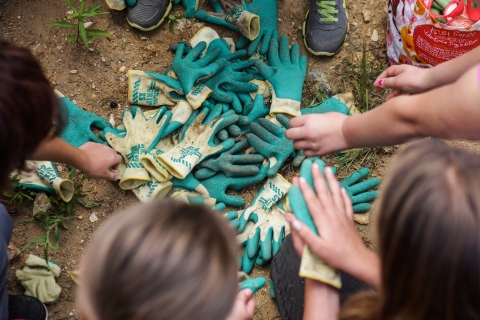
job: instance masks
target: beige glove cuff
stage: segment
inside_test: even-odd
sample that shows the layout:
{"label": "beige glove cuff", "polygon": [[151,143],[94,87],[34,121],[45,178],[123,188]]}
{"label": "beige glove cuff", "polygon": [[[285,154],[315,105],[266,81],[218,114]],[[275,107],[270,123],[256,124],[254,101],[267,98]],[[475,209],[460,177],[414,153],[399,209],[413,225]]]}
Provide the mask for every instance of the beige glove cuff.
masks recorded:
{"label": "beige glove cuff", "polygon": [[312,279],[323,282],[332,286],[340,290],[342,284],[341,281],[341,275],[339,271],[333,268],[328,265],[311,251],[307,245],[305,245],[302,256],[299,274],[299,276]]}
{"label": "beige glove cuff", "polygon": [[260,20],[259,16],[247,11],[246,11],[239,7],[235,7],[229,12],[225,18],[226,21],[228,21],[236,26],[241,34],[251,41],[255,40],[258,36],[260,31]]}
{"label": "beige glove cuff", "polygon": [[220,38],[218,34],[215,30],[210,27],[205,27],[201,29],[200,29],[189,41],[192,47],[195,47],[199,42],[204,41],[206,42],[207,46],[203,52],[202,53],[203,55],[207,52],[208,46],[213,40],[218,39]]}
{"label": "beige glove cuff", "polygon": [[107,5],[110,9],[115,10],[122,10],[126,8],[126,4],[125,0],[106,0]]}
{"label": "beige glove cuff", "polygon": [[272,97],[272,105],[271,103],[270,113],[273,115],[279,114],[283,114],[288,117],[294,117],[302,115],[300,111],[301,103],[298,101],[289,99],[281,98],[276,97],[275,91],[270,83],[266,81],[269,85]]}
{"label": "beige glove cuff", "polygon": [[172,88],[152,77],[151,77],[144,72],[139,70],[129,70],[127,74],[128,76],[128,102],[135,105],[152,106],[175,105],[175,100],[168,93],[173,91],[179,94],[183,94],[182,92],[176,89]]}
{"label": "beige glove cuff", "polygon": [[119,183],[120,188],[123,190],[131,190],[136,188],[152,180],[147,170],[143,167],[131,167],[130,168],[128,164],[125,169],[122,177]]}
{"label": "beige glove cuff", "polygon": [[[49,262],[48,267],[46,262],[45,259],[39,257],[35,255],[29,254],[29,255],[26,261],[26,265],[32,267],[44,267],[48,270],[52,272],[55,277],[59,277],[60,273],[61,273],[61,269],[57,264]],[[48,269],[49,266],[50,269]]]}
{"label": "beige glove cuff", "polygon": [[164,182],[159,182],[151,181],[144,184],[138,187],[139,188],[132,189],[132,191],[140,201],[146,203],[151,201],[157,198],[162,198],[166,196],[172,187],[172,183],[170,181]]}
{"label": "beige glove cuff", "polygon": [[190,92],[186,95],[186,99],[193,109],[198,109],[203,103],[211,94],[212,90],[206,86],[202,84],[197,84],[199,85],[194,86]]}
{"label": "beige glove cuff", "polygon": [[169,181],[172,177],[170,173],[158,162],[156,157],[163,152],[159,150],[154,149],[147,154],[145,154],[140,156],[140,161],[145,168],[154,179],[160,182],[164,182]]}
{"label": "beige glove cuff", "polygon": [[74,184],[71,180],[67,179],[63,179],[57,176],[51,167],[54,165],[49,162],[37,162],[36,172],[37,174],[43,182],[51,186],[64,202],[70,202],[74,194]]}
{"label": "beige glove cuff", "polygon": [[157,161],[162,165],[169,171],[171,175],[180,179],[184,179],[192,170],[195,166],[200,161],[202,157],[202,153],[200,152],[200,148],[192,146],[185,147],[185,144],[181,143],[170,150],[164,153],[157,156]]}
{"label": "beige glove cuff", "polygon": [[268,83],[264,81],[253,79],[255,80],[251,80],[250,82],[257,85],[258,89],[256,92],[253,92],[249,93],[250,97],[253,99],[255,99],[256,95],[261,94],[265,95],[264,96],[264,100],[265,100],[271,97],[271,92],[270,92]]}

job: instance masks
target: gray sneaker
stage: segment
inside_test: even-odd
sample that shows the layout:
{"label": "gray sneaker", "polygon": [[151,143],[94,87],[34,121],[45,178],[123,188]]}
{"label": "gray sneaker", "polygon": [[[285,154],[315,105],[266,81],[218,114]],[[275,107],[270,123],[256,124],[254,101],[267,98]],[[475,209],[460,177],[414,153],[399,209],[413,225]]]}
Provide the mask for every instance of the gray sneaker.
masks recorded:
{"label": "gray sneaker", "polygon": [[307,12],[305,20],[303,24],[303,30],[304,42],[307,50],[314,55],[332,56],[340,50],[344,42],[348,29],[347,13],[345,7],[345,0],[310,0],[310,7]]}
{"label": "gray sneaker", "polygon": [[150,31],[156,29],[162,23],[164,19],[169,13],[171,9],[172,5],[171,0],[137,0],[137,3],[133,6],[127,6],[127,20],[130,25],[135,28],[139,29],[143,31]]}

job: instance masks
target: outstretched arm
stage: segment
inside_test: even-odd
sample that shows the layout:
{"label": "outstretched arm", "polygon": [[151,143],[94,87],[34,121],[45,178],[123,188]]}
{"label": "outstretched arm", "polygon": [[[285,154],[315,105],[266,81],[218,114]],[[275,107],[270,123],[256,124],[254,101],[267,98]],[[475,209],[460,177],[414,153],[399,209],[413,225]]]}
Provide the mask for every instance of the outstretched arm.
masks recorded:
{"label": "outstretched arm", "polygon": [[454,83],[421,94],[400,96],[390,100],[378,107],[360,115],[346,116],[336,113],[329,113],[321,115],[308,115],[297,117],[291,120],[290,128],[286,133],[287,138],[294,140],[295,149],[304,149],[306,156],[322,155],[342,150],[361,147],[382,146],[403,143],[416,138],[431,137],[447,139],[465,139],[480,140],[480,131],[477,126],[480,121],[480,109],[477,104],[480,99],[480,87],[478,77],[478,66],[469,70]]}
{"label": "outstretched arm", "polygon": [[314,319],[317,320],[331,320],[338,319],[338,315],[340,308],[340,300],[338,290],[325,283],[307,278],[305,280],[305,295],[303,319],[308,320]]}
{"label": "outstretched arm", "polygon": [[109,169],[114,167],[122,160],[120,155],[117,154],[116,151],[104,145],[92,142],[88,142],[77,148],[74,147],[57,137],[52,138],[47,138],[38,148],[35,153],[31,158],[33,160],[46,160],[68,164],[80,170],[93,178],[103,178],[114,181],[118,179],[117,175]]}
{"label": "outstretched arm", "polygon": [[387,100],[403,93],[409,93],[413,94],[420,93],[449,84],[454,82],[471,68],[480,63],[480,46],[461,56],[446,62],[440,64],[430,69],[424,69],[408,65],[396,65],[389,67],[378,76],[375,82],[375,87],[382,89],[392,89],[392,92],[387,96]]}

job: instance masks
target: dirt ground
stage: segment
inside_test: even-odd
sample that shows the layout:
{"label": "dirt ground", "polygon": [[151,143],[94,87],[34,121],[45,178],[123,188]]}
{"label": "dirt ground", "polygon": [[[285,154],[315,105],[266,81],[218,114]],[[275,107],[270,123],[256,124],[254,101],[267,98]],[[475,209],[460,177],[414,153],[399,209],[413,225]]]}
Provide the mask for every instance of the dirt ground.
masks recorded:
{"label": "dirt ground", "polygon": [[[106,30],[114,35],[109,38],[96,38],[88,49],[82,44],[76,45],[66,42],[67,30],[48,26],[50,22],[63,20],[69,8],[64,0],[6,0],[6,4],[0,4],[0,37],[30,49],[40,61],[51,84],[82,108],[108,119],[112,114],[117,124],[121,122],[122,111],[127,108],[127,76],[120,69],[137,69],[154,72],[160,72],[169,67],[174,56],[168,49],[169,44],[179,41],[188,41],[205,23],[193,19],[186,22],[181,30],[177,21],[175,33],[171,32],[166,23],[152,32],[141,32],[127,25],[125,12],[112,11],[111,14],[92,18],[93,28]],[[364,43],[373,54],[368,61],[385,66],[385,36],[387,12],[387,1],[346,0],[350,26],[348,38],[340,52],[332,58],[319,58],[309,54],[304,49],[301,28],[308,5],[308,0],[279,0],[279,33],[288,35],[290,41],[299,43],[303,53],[308,55],[309,73],[321,71],[325,73],[334,92],[354,91],[358,95],[349,78],[359,73],[345,73],[347,66],[358,65]],[[58,281],[63,289],[59,300],[48,307],[51,319],[67,319],[78,318],[74,305],[75,291],[74,284],[68,273],[77,269],[85,249],[96,230],[109,217],[137,200],[131,192],[122,191],[117,184],[101,180],[85,180],[81,191],[87,195],[86,200],[98,202],[101,206],[89,209],[76,205],[72,219],[67,222],[69,229],[62,232],[59,251],[50,250],[51,259],[57,262],[63,271]],[[12,241],[19,248],[43,234],[43,229],[35,225],[19,225],[20,220],[31,220],[33,201],[26,201],[20,205],[6,204],[16,224]],[[34,245],[12,261],[8,285],[9,292],[15,294],[23,293],[23,289],[15,277],[15,271],[23,268],[27,253],[43,256],[43,246]],[[256,319],[279,319],[278,309],[269,295],[268,285],[255,296],[257,304]],[[378,149],[376,155],[365,164],[372,170],[371,177],[381,177],[398,147]],[[367,214],[357,227],[368,245],[374,249],[374,242]],[[252,200],[260,186],[253,186],[242,192],[247,204]],[[253,276],[261,275],[269,278],[269,266],[254,269]],[[214,26],[221,36],[239,37],[233,31]],[[281,171],[288,180],[298,172],[287,166]],[[361,165],[355,163],[347,170],[340,170],[339,176],[343,177]],[[475,149],[479,148],[478,143],[458,142],[456,144],[470,146]],[[323,159],[329,164],[336,165],[335,155]],[[93,212],[99,220],[93,223],[88,219]],[[116,108],[109,108],[113,100],[121,105]],[[371,39],[375,29],[378,34],[377,42]],[[63,164],[61,174],[66,176],[68,169]],[[87,7],[100,1],[87,0]],[[382,96],[376,96],[375,104],[381,103]],[[109,10],[105,3],[100,10]],[[312,82],[307,81],[305,86],[313,86]],[[174,14],[181,14],[183,8]]]}

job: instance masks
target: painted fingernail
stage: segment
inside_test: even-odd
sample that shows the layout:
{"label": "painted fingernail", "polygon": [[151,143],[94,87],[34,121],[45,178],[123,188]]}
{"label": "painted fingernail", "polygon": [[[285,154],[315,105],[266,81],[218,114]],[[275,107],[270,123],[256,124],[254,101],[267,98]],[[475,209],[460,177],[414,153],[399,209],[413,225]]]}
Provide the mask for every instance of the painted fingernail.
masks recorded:
{"label": "painted fingernail", "polygon": [[383,87],[383,79],[380,79],[378,82],[379,87]]}
{"label": "painted fingernail", "polygon": [[325,171],[329,173],[329,174],[333,174],[332,168],[329,166],[328,165],[325,169]]}
{"label": "painted fingernail", "polygon": [[293,223],[293,226],[295,230],[299,231],[301,228],[302,227],[299,221],[295,220]]}
{"label": "painted fingernail", "polygon": [[345,194],[347,195],[347,193],[346,189],[342,187],[341,191]]}
{"label": "painted fingernail", "polygon": [[313,163],[312,167],[316,170],[319,170],[319,167],[317,163]]}
{"label": "painted fingernail", "polygon": [[299,178],[301,184],[305,184],[308,182],[302,177]]}

